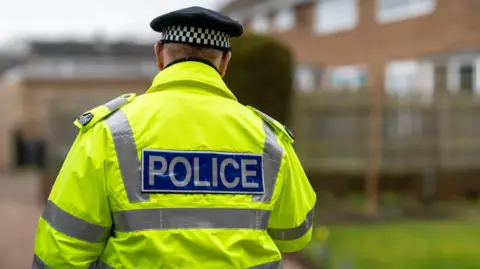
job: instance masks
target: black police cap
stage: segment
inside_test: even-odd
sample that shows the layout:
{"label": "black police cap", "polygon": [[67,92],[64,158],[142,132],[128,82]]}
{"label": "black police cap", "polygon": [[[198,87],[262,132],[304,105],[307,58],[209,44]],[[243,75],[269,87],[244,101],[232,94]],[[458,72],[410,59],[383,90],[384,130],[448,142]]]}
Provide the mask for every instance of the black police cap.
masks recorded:
{"label": "black police cap", "polygon": [[173,42],[178,43],[184,43],[214,47],[219,49],[228,50],[230,47],[230,38],[235,37],[240,37],[243,33],[243,26],[238,22],[218,12],[204,8],[196,6],[171,12],[160,16],[155,19],[149,24],[154,31],[162,33],[162,42],[165,43]]}

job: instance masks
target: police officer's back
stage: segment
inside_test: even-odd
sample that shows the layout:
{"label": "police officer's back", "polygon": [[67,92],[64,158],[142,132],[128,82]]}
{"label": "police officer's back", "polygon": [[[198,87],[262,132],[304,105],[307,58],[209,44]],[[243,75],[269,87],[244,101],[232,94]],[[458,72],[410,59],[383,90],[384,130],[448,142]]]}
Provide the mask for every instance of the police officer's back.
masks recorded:
{"label": "police officer's back", "polygon": [[243,30],[240,24],[215,12],[197,7],[193,7],[163,15],[152,21],[151,27],[162,34],[161,42],[155,45],[158,66],[161,71],[145,95],[126,94],[84,114],[75,121],[80,131],[52,190],[45,212],[40,220],[35,245],[34,268],[220,268],[281,268],[281,252],[295,252],[300,250],[310,241],[315,196],[292,147],[293,138],[286,128],[260,111],[240,104],[222,80],[230,59],[230,38],[240,36]]}

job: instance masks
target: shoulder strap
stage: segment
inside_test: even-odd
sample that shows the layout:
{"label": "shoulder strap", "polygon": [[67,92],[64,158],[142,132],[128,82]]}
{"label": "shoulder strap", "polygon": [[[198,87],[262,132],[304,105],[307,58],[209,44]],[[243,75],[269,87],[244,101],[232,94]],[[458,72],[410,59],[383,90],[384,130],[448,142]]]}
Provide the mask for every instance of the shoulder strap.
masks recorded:
{"label": "shoulder strap", "polygon": [[80,116],[74,121],[74,125],[78,127],[81,131],[86,131],[93,127],[97,123],[101,121],[108,116],[122,107],[131,102],[136,98],[136,94],[131,93],[129,94],[125,94],[118,97],[106,103],[84,113]]}
{"label": "shoulder strap", "polygon": [[254,112],[259,116],[266,122],[274,129],[281,134],[282,134],[282,138],[287,140],[290,144],[294,142],[294,138],[293,134],[286,126],[281,124],[277,121],[265,113],[253,107],[249,106],[246,107],[248,108]]}

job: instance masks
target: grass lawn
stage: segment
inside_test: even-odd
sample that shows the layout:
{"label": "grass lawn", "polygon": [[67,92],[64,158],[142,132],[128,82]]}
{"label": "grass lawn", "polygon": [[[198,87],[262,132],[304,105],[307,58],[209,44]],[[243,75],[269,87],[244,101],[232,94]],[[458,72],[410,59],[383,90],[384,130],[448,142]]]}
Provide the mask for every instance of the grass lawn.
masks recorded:
{"label": "grass lawn", "polygon": [[324,243],[326,247],[328,260],[328,269],[459,269],[480,269],[480,222],[466,221],[404,221],[398,222],[370,224],[343,225],[328,227],[328,233],[320,231],[316,233],[317,241],[311,245],[307,251],[310,255],[318,258],[319,255],[312,254],[320,242],[318,238],[325,238],[325,234],[329,234]]}

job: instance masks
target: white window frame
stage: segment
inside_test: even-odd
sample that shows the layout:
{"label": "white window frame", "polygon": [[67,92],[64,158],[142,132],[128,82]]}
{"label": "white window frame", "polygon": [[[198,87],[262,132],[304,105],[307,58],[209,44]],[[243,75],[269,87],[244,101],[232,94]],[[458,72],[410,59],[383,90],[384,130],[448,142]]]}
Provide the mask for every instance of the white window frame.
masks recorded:
{"label": "white window frame", "polygon": [[[376,19],[378,23],[389,23],[418,17],[428,15],[434,12],[436,8],[437,4],[437,0],[376,0]],[[402,4],[397,7],[385,8],[385,1],[397,1]]]}
{"label": "white window frame", "polygon": [[295,13],[292,7],[286,7],[277,11],[275,15],[274,22],[274,26],[276,30],[281,31],[286,31],[292,29],[295,25],[296,22]]}
{"label": "white window frame", "polygon": [[[349,91],[354,92],[358,91],[368,86],[369,71],[366,65],[347,65],[343,66],[334,66],[327,68],[325,77],[325,81],[324,85],[331,90],[345,90]],[[332,84],[333,77],[338,76],[339,73],[344,73],[345,77],[341,80],[347,80],[352,79],[346,86],[337,86]],[[350,72],[350,76],[348,75]]]}
{"label": "white window frame", "polygon": [[[314,15],[314,29],[316,33],[321,34],[330,34],[354,29],[358,25],[359,17],[359,0],[316,0]],[[353,9],[352,14],[348,14],[347,16],[351,15],[352,17],[347,19],[341,23],[334,23],[325,21],[324,17],[329,16],[333,16],[329,18],[338,18],[339,14],[344,12],[331,11],[327,5],[334,3],[338,3],[342,1],[352,2],[347,4]]]}
{"label": "white window frame", "polygon": [[319,86],[319,70],[313,67],[306,65],[300,65],[295,68],[295,72],[294,81],[295,83],[294,87],[296,91],[304,93],[311,93],[315,91]]}
{"label": "white window frame", "polygon": [[463,65],[467,64],[471,65],[475,68],[475,72],[473,76],[474,90],[475,94],[480,94],[480,56],[473,57],[469,56],[465,57],[460,57],[462,56],[457,57],[453,56],[452,58],[448,60],[447,65],[447,80],[448,90],[451,92],[459,92],[461,83],[461,77],[460,70]]}
{"label": "white window frame", "polygon": [[254,32],[259,33],[264,33],[268,32],[270,26],[269,23],[269,19],[267,15],[265,14],[255,14],[252,19],[251,23],[251,27]]}
{"label": "white window frame", "polygon": [[[407,60],[395,60],[387,63],[385,67],[385,90],[387,94],[392,95],[403,96],[408,95],[415,92],[418,92],[421,82],[419,74],[421,69],[421,65],[419,61],[411,59]],[[407,82],[407,84],[402,86],[395,85],[395,81],[405,83],[403,82]],[[412,81],[407,81],[410,79]]]}

